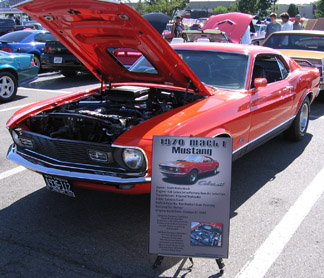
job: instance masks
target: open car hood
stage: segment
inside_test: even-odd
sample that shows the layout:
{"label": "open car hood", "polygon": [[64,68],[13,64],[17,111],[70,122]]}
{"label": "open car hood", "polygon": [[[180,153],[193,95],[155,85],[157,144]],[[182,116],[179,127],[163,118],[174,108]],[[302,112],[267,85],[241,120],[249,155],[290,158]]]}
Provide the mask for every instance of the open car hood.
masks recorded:
{"label": "open car hood", "polygon": [[232,42],[236,43],[240,43],[241,39],[243,36],[249,24],[251,28],[251,32],[254,32],[253,24],[251,25],[252,20],[255,16],[248,14],[236,12],[231,12],[233,13],[229,13],[214,15],[209,17],[202,29],[217,29],[225,32]]}
{"label": "open car hood", "polygon": [[[67,0],[28,0],[15,6],[43,25],[47,29],[67,47],[100,81],[108,82],[132,82],[155,83],[192,89],[204,95],[210,95],[208,90],[173,49],[169,45],[147,20],[130,7],[118,1],[108,0],[81,0],[77,1]],[[111,53],[115,50],[124,49],[136,49],[146,57],[156,69],[158,73],[141,73],[131,72],[121,64],[117,57]]]}

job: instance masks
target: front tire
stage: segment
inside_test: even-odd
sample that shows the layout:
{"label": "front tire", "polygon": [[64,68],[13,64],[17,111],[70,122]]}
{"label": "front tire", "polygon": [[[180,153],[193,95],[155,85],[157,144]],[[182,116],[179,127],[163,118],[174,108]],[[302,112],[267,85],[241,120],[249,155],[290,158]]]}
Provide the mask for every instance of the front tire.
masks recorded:
{"label": "front tire", "polygon": [[307,97],[303,102],[292,124],[284,133],[287,138],[294,141],[299,141],[303,139],[306,133],[309,121],[310,105],[309,100]]}
{"label": "front tire", "polygon": [[190,171],[187,176],[187,181],[189,184],[193,184],[197,181],[198,177],[198,171],[195,169],[194,169]]}
{"label": "front tire", "polygon": [[35,53],[33,59],[33,60],[36,66],[37,64],[38,68],[38,73],[42,72],[41,71],[41,62],[39,56],[38,57]]}
{"label": "front tire", "polygon": [[0,75],[0,101],[3,102],[8,102],[12,100],[13,100],[16,95],[17,91],[17,78],[12,74],[8,72],[1,72]]}

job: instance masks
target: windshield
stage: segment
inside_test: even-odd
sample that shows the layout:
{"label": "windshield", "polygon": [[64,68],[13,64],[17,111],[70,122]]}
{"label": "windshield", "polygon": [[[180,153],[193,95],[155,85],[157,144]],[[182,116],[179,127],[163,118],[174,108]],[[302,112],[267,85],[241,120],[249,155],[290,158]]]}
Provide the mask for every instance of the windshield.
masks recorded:
{"label": "windshield", "polygon": [[15,42],[20,42],[32,33],[28,31],[22,31],[20,32],[11,32],[6,34],[2,36],[1,36],[0,40],[4,42],[12,43]]}
{"label": "windshield", "polygon": [[199,156],[188,156],[183,159],[184,161],[197,162],[201,162],[203,161],[203,157]]}
{"label": "windshield", "polygon": [[265,46],[277,49],[294,49],[301,50],[320,51],[324,51],[324,36],[315,35],[307,34],[274,34],[265,42],[264,46]]}
{"label": "windshield", "polygon": [[[245,85],[248,65],[248,60],[249,56],[244,54],[224,52],[212,51],[190,50],[175,50],[191,69],[198,78],[204,83],[217,88],[234,89],[244,89]],[[143,55],[129,70],[135,72],[142,72],[154,74],[157,74],[157,70],[152,65]]]}

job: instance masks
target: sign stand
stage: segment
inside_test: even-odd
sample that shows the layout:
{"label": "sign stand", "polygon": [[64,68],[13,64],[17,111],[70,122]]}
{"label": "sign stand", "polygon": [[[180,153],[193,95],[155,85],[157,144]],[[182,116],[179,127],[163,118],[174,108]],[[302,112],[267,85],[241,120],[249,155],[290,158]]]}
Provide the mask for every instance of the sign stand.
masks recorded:
{"label": "sign stand", "polygon": [[[218,267],[220,271],[221,276],[224,272],[224,269],[225,265],[222,258],[216,258],[216,262]],[[158,255],[152,267],[154,268],[152,269],[156,269],[159,265],[160,266],[164,258],[164,256],[162,256]],[[191,268],[194,264],[193,259],[192,257],[189,257],[189,261],[190,261],[192,265]]]}

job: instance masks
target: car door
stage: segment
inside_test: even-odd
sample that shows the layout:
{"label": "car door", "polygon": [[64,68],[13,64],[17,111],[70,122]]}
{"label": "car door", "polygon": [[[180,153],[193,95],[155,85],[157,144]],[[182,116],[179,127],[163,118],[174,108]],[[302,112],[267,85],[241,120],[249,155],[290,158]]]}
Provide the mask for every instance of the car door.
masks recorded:
{"label": "car door", "polygon": [[201,172],[205,172],[213,170],[211,167],[212,163],[212,160],[210,158],[206,157],[204,157],[201,164],[200,170]]}
{"label": "car door", "polygon": [[[293,100],[295,94],[295,90],[289,79],[289,72],[290,70],[284,59],[279,56],[273,55],[262,55],[256,57],[254,65],[254,73],[258,66],[263,68],[262,76],[256,76],[257,77],[263,77],[267,79],[268,84],[264,87],[256,89],[252,89],[251,104],[251,120],[250,141],[259,141],[262,143],[262,138],[267,139],[269,136],[276,135],[276,133],[290,117]],[[252,76],[251,86],[253,87],[253,79],[255,76]]]}

